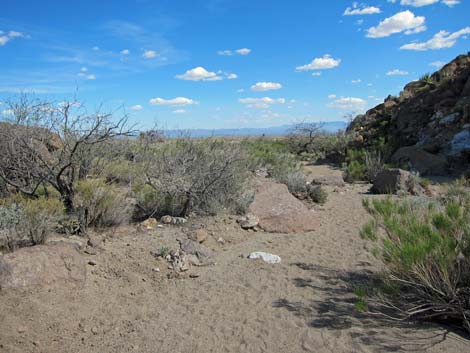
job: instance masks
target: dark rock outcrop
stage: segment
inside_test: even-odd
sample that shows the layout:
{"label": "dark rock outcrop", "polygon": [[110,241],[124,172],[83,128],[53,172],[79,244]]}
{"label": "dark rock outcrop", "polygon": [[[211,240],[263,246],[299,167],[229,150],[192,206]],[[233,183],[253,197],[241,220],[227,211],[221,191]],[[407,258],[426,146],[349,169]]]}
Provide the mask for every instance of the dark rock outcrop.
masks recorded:
{"label": "dark rock outcrop", "polygon": [[424,174],[442,175],[454,171],[459,171],[470,168],[470,54],[459,56],[440,70],[429,76],[425,76],[421,79],[407,84],[398,97],[387,97],[383,103],[356,117],[348,129],[357,133],[361,138],[365,146],[377,145],[377,141],[385,141],[390,159],[395,162],[408,164],[412,169]]}
{"label": "dark rock outcrop", "polygon": [[413,195],[418,195],[423,194],[424,191],[420,185],[416,181],[413,175],[409,172],[401,169],[396,168],[394,169],[386,169],[379,173],[374,181],[373,186],[371,191],[376,194],[397,194],[398,192],[402,192],[409,193]]}

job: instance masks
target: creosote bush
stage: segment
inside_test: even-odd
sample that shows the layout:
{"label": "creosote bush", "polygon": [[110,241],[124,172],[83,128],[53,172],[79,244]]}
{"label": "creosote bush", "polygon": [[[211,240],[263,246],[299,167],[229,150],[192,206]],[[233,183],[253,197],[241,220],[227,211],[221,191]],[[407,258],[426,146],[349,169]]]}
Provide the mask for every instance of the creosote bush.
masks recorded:
{"label": "creosote bush", "polygon": [[443,199],[437,200],[417,197],[400,200],[389,198],[381,200],[364,199],[364,206],[374,219],[363,227],[361,236],[376,243],[374,254],[384,262],[386,269],[384,275],[384,286],[369,299],[393,311],[393,317],[399,319],[414,319],[457,323],[470,332],[470,190],[459,187],[451,187]]}
{"label": "creosote bush", "polygon": [[133,189],[138,201],[138,205],[146,216],[150,214],[160,216],[166,214],[187,217],[191,211],[202,213],[214,214],[226,209],[232,209],[243,192],[248,178],[248,160],[244,150],[239,142],[210,139],[199,140],[183,137],[160,144],[150,144],[143,146],[137,162],[143,164],[143,176]]}
{"label": "creosote bush", "polygon": [[133,205],[127,197],[127,190],[114,184],[106,184],[102,179],[90,179],[88,180],[83,180],[77,183],[74,203],[76,206],[76,215],[81,227],[85,230],[89,227],[94,227],[101,228],[115,226],[128,223],[131,217],[133,209]]}

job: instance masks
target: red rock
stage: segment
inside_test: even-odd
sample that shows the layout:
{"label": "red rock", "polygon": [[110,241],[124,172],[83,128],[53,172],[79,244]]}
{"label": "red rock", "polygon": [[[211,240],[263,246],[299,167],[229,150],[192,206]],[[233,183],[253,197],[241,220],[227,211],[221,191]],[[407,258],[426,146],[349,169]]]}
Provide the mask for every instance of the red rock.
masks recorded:
{"label": "red rock", "polygon": [[255,195],[254,200],[248,211],[259,218],[259,226],[266,231],[276,233],[296,233],[312,231],[318,228],[319,222],[313,211],[308,209],[302,202],[294,197],[288,190],[287,185],[271,182],[266,182],[260,186]]}
{"label": "red rock", "polygon": [[58,243],[47,245],[40,245],[26,248],[22,248],[12,253],[6,254],[0,257],[0,289],[33,287],[38,286],[47,286],[59,283],[61,284],[68,283],[76,285],[80,285],[84,284],[86,277],[86,261],[78,251],[78,247],[74,244],[63,242],[56,242]]}

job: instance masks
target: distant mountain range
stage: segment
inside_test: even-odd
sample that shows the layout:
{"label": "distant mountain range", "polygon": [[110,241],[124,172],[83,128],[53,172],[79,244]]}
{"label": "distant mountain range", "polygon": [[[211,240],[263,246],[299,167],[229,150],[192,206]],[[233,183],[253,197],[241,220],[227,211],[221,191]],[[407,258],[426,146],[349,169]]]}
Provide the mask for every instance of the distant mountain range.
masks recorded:
{"label": "distant mountain range", "polygon": [[[188,132],[193,137],[208,137],[215,136],[213,137],[234,136],[260,136],[264,135],[269,136],[279,136],[288,134],[295,125],[283,125],[274,127],[258,128],[218,129],[194,129],[182,130]],[[347,123],[342,121],[330,122],[322,123],[322,130],[326,133],[335,133],[339,130],[343,130],[347,127]],[[170,138],[181,135],[181,130],[165,130],[165,135]]]}

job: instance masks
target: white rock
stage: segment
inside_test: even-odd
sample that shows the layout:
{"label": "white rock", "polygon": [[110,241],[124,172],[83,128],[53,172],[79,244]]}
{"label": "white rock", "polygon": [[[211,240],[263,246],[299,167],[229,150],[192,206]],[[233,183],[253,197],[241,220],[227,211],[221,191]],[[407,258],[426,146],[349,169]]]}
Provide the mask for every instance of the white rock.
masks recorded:
{"label": "white rock", "polygon": [[271,264],[281,263],[281,258],[277,255],[272,254],[264,252],[253,252],[247,257],[250,259],[261,259],[265,262]]}

